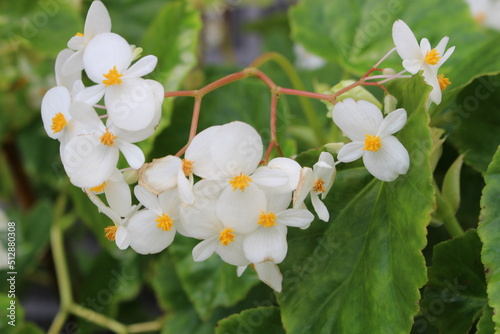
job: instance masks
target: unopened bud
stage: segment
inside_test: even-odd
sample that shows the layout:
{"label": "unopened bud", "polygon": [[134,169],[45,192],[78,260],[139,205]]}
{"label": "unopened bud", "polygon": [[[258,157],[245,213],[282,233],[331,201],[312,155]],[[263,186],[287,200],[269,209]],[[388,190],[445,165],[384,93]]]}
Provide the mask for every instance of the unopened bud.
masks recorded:
{"label": "unopened bud", "polygon": [[324,146],[328,152],[333,154],[337,154],[339,151],[344,145],[344,143],[342,142],[337,142],[335,143],[328,143],[324,145]]}
{"label": "unopened bud", "polygon": [[131,169],[133,170],[128,170],[123,172],[123,177],[126,183],[130,185],[136,183],[138,180],[138,175],[137,170]]}
{"label": "unopened bud", "polygon": [[391,68],[384,68],[382,72],[383,75],[394,75],[398,73],[393,69]]}
{"label": "unopened bud", "polygon": [[384,112],[387,116],[389,114],[396,109],[397,103],[398,102],[396,98],[392,95],[389,94],[384,97]]}

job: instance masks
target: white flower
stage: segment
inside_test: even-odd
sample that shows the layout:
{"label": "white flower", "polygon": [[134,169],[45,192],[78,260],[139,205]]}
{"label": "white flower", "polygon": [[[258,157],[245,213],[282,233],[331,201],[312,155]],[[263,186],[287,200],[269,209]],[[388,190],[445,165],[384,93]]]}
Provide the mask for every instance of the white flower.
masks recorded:
{"label": "white flower", "polygon": [[107,126],[102,123],[94,109],[90,106],[82,102],[74,101],[71,108],[72,117],[92,127],[92,131],[86,134],[76,136],[69,141],[64,147],[61,152],[61,156],[64,167],[72,183],[79,187],[90,188],[98,186],[109,179],[117,164],[120,150],[122,152],[130,166],[135,169],[139,169],[144,163],[144,155],[140,148],[132,144],[136,139],[117,127],[108,119]]}
{"label": "white flower", "polygon": [[338,160],[344,162],[350,162],[362,157],[365,166],[372,175],[381,180],[389,182],[395,180],[399,175],[406,174],[408,170],[410,161],[407,150],[393,134],[401,129],[405,124],[407,119],[407,115],[405,110],[401,108],[396,110],[391,113],[384,119],[379,108],[367,101],[355,101],[352,99],[346,99],[336,104],[333,113],[333,119],[335,123],[352,141],[341,148],[338,154]]}
{"label": "white flower", "polygon": [[[251,265],[256,271],[260,280],[269,286],[274,290],[281,293],[282,287],[282,281],[283,277],[280,271],[278,266],[274,263],[269,261],[253,264]],[[239,266],[237,269],[237,274],[239,278],[243,273],[248,266]]]}
{"label": "white flower", "polygon": [[83,55],[86,47],[91,40],[96,36],[102,33],[109,33],[111,30],[111,20],[107,9],[101,1],[93,1],[87,14],[84,29],[84,33],[78,33],[68,41],[68,48],[76,51],[67,59],[61,69],[64,75],[70,75],[80,71],[83,69]]}
{"label": "white flower", "polygon": [[160,252],[169,246],[174,239],[176,232],[176,227],[180,224],[178,195],[175,189],[168,190],[158,196],[156,196],[140,186],[136,186],[134,190],[135,196],[146,209],[138,212],[131,218],[127,228],[129,232],[130,243],[130,247],[140,254],[151,254]]}
{"label": "white flower", "polygon": [[300,175],[300,180],[298,184],[297,189],[294,195],[293,203],[294,208],[300,207],[308,194],[311,193],[311,201],[314,208],[320,219],[326,222],[329,220],[329,213],[323,202],[319,198],[320,193],[323,200],[324,200],[332,186],[336,175],[336,170],[333,156],[327,152],[321,152],[318,162],[314,164],[313,168],[306,167],[302,168]]}
{"label": "white flower", "polygon": [[296,59],[295,64],[297,68],[307,70],[315,70],[320,68],[326,65],[326,60],[309,52],[300,44],[295,43],[293,48]]}
{"label": "white flower", "polygon": [[500,19],[499,21],[500,13],[500,1],[496,0],[465,0],[469,5],[470,11],[475,20],[480,24],[500,31]]}
{"label": "white flower", "polygon": [[125,181],[122,173],[117,169],[115,169],[107,180],[98,186],[87,189],[91,192],[98,194],[104,193],[108,204],[111,209],[117,213],[122,217],[124,217],[129,213],[132,201],[131,200],[131,193],[129,185]]}
{"label": "white flower", "polygon": [[441,40],[435,48],[432,48],[428,39],[423,38],[419,45],[415,36],[407,24],[400,20],[396,20],[392,29],[393,39],[398,53],[403,60],[403,67],[410,73],[414,74],[423,69],[423,75],[426,81],[433,89],[429,98],[438,105],[441,101],[441,88],[438,80],[437,73],[438,68],[449,58],[456,47],[452,47],[446,50],[446,46],[448,42],[449,38],[445,37]]}
{"label": "white flower", "polygon": [[100,99],[105,93],[105,99],[108,115],[115,125],[125,130],[136,131],[146,128],[151,122],[155,115],[155,98],[146,81],[140,77],[152,72],[157,63],[157,57],[150,55],[142,58],[131,66],[133,55],[130,45],[119,35],[112,33],[102,33],[93,38],[88,44],[83,57],[84,68],[89,78],[98,85],[86,88],[86,94],[98,96]]}

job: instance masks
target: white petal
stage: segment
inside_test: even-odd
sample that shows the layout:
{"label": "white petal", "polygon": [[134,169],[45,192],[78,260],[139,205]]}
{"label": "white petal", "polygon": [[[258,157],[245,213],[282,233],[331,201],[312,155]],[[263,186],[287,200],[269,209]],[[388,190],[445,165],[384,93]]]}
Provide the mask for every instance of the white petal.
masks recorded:
{"label": "white petal", "polygon": [[124,74],[123,78],[136,78],[141,77],[148,74],[152,72],[156,66],[158,61],[157,57],[150,55],[144,57],[139,60],[128,69]]}
{"label": "white petal", "polygon": [[181,207],[180,212],[182,224],[187,234],[193,238],[202,239],[207,239],[219,235],[220,231],[224,229],[225,227],[216,215],[215,211],[216,199],[210,199],[197,196],[196,199],[195,204],[187,207]]}
{"label": "white petal", "polygon": [[213,144],[216,135],[221,126],[212,126],[197,134],[193,139],[186,151],[185,156],[187,160],[193,161],[193,173],[196,175],[205,179],[216,179],[220,177],[217,174],[219,170],[216,163],[212,157],[210,148]]}
{"label": "white petal", "polygon": [[412,74],[415,74],[420,70],[424,63],[424,61],[419,59],[405,59],[402,63],[403,67],[409,72]]}
{"label": "white petal", "polygon": [[55,70],[56,82],[58,86],[64,86],[71,91],[73,86],[74,82],[81,79],[81,69],[83,69],[83,64],[81,65],[80,70],[76,70],[71,73],[63,73],[63,67],[66,62],[70,57],[76,53],[69,49],[63,49],[58,55],[56,59],[55,66]]}
{"label": "white petal", "polygon": [[84,68],[83,61],[83,51],[76,51],[65,61],[61,68],[61,75],[67,76],[71,76],[75,75],[79,73],[80,73],[81,76],[81,72]]}
{"label": "white petal", "polygon": [[353,141],[364,141],[366,135],[375,135],[377,132],[383,118],[382,113],[378,107],[367,101],[356,101],[350,98],[348,98],[336,104],[333,110],[333,119],[336,125]]}
{"label": "white petal", "polygon": [[123,250],[129,247],[130,243],[130,239],[128,231],[126,227],[122,226],[118,226],[115,237],[115,242],[117,246],[120,250]]}
{"label": "white petal", "polygon": [[84,32],[84,36],[87,38],[92,38],[97,35],[101,33],[111,32],[111,20],[108,12],[104,4],[100,1],[93,1],[88,11],[85,23]]}
{"label": "white petal", "polygon": [[311,202],[315,211],[317,214],[319,219],[324,221],[327,222],[329,221],[329,213],[325,205],[319,198],[318,194],[314,193],[316,192],[311,192]]}
{"label": "white petal", "polygon": [[293,203],[293,207],[296,208],[300,206],[309,193],[313,187],[315,182],[315,177],[314,173],[312,169],[308,167],[303,167],[301,171],[300,176],[299,182],[296,190],[294,194]]}
{"label": "white petal", "polygon": [[191,175],[189,179],[187,179],[182,169],[179,169],[177,178],[178,190],[178,191],[183,203],[186,205],[190,205],[194,203],[194,194],[192,189],[193,185],[193,178]]}
{"label": "white petal", "polygon": [[415,36],[407,24],[401,20],[397,19],[393,25],[392,34],[396,49],[398,53],[403,60],[408,59],[417,59],[422,58],[422,54],[420,50],[418,42]]}
{"label": "white petal", "polygon": [[129,164],[133,169],[139,169],[144,164],[145,160],[144,154],[141,149],[137,146],[129,143],[122,140],[116,140],[116,145],[122,153]]}
{"label": "white petal", "polygon": [[121,223],[121,218],[119,214],[117,213],[112,209],[104,204],[100,198],[95,194],[87,189],[88,190],[84,190],[84,191],[92,202],[93,202],[93,204],[97,206],[99,212],[103,213],[104,214],[113,221],[116,225],[120,225]]}
{"label": "white petal", "polygon": [[119,85],[115,85],[108,87],[105,97],[105,103],[107,107],[108,115],[115,125],[129,131],[137,131],[142,130],[148,127],[155,117],[156,111],[156,100],[146,81],[143,79],[135,78],[137,79],[126,79]]}
{"label": "white petal", "polygon": [[407,150],[399,141],[395,136],[388,136],[382,140],[382,147],[376,152],[367,151],[364,156],[363,159],[365,166],[372,175],[383,181],[389,182],[395,180],[398,176],[407,172],[409,167],[409,156]]}
{"label": "white petal", "polygon": [[101,100],[105,93],[106,89],[104,85],[101,84],[88,87],[82,90],[75,94],[74,100],[79,101],[81,101],[91,105],[95,104],[99,101]]}
{"label": "white petal", "polygon": [[276,263],[282,262],[286,256],[288,247],[286,238],[287,230],[286,226],[280,224],[270,227],[260,227],[251,233],[244,236],[243,247],[247,259],[254,263],[258,263],[266,261],[270,261]]}
{"label": "white petal", "polygon": [[129,66],[132,60],[132,52],[130,46],[124,38],[114,33],[103,33],[92,38],[85,49],[83,57],[83,62],[86,73],[91,80],[99,84],[103,83],[103,80],[106,80],[105,75],[116,66],[116,70],[121,74],[125,72]]}
{"label": "white petal", "polygon": [[421,54],[425,57],[430,50],[431,52],[431,48],[432,50],[429,40],[426,38],[422,38],[420,44],[420,46]]}
{"label": "white petal", "polygon": [[439,67],[445,62],[446,62],[453,53],[455,49],[455,46],[454,46],[450,48],[449,48],[442,56],[439,60],[436,66]]}
{"label": "white petal", "polygon": [[145,188],[139,185],[135,186],[134,191],[135,196],[142,205],[150,211],[154,213],[156,215],[160,215],[162,214],[162,210],[158,197],[153,194],[150,192]]}
{"label": "white petal", "polygon": [[289,182],[290,190],[295,190],[298,184],[300,175],[301,167],[296,161],[288,158],[279,157],[273,159],[269,162],[267,166],[271,168],[277,168],[283,170],[287,174],[289,178]]}
{"label": "white petal", "polygon": [[275,213],[280,212],[285,210],[289,207],[292,197],[292,191],[284,192],[277,192],[267,189],[263,189],[266,195],[267,203],[267,212],[271,211]]}
{"label": "white petal", "polygon": [[435,48],[437,53],[442,57],[443,57],[446,47],[449,41],[449,37],[446,36],[441,39],[441,40]]}
{"label": "white petal", "polygon": [[289,191],[289,177],[283,170],[270,168],[266,166],[263,166],[256,169],[255,171],[251,176],[252,181],[260,186],[280,190],[279,188],[284,188],[283,191]]}
{"label": "white petal", "polygon": [[255,230],[258,226],[258,220],[262,211],[266,211],[266,198],[264,192],[255,185],[251,184],[242,191],[238,189],[234,192],[232,186],[226,186],[216,204],[216,211],[217,215],[226,226],[238,233],[247,233]]}
{"label": "white petal", "polygon": [[105,193],[106,199],[110,207],[115,211],[122,217],[124,217],[130,212],[130,208],[132,204],[131,199],[131,194],[129,186],[125,181],[122,174],[117,170],[115,170],[107,182],[106,180]]}
{"label": "white petal", "polygon": [[78,187],[89,188],[97,186],[107,180],[115,169],[118,161],[119,151],[114,147],[107,147],[100,142],[96,135],[81,135],[70,140],[62,152],[62,161],[65,169],[72,183]]}
{"label": "white petal", "polygon": [[324,162],[330,166],[334,167],[335,166],[335,162],[333,157],[332,154],[331,154],[327,152],[321,152],[319,157],[318,161],[320,161]]}
{"label": "white petal", "polygon": [[130,247],[140,254],[152,254],[160,252],[169,246],[174,239],[176,232],[174,227],[170,231],[165,231],[158,227],[156,220],[157,216],[152,212],[148,210],[144,210],[138,212],[131,218],[127,227],[129,231],[130,243]]}
{"label": "white petal", "polygon": [[68,48],[72,50],[80,50],[84,48],[86,43],[86,41],[85,37],[76,35],[72,37],[71,37],[67,44]]}
{"label": "white petal", "polygon": [[424,69],[423,75],[426,82],[428,84],[432,87],[432,90],[429,96],[432,102],[437,103],[435,104],[440,104],[442,97],[442,92],[439,83],[437,75],[434,70],[429,67],[431,66],[425,66]]}
{"label": "white petal", "polygon": [[94,108],[87,104],[83,102],[77,101],[73,101],[70,106],[70,113],[73,118],[85,124],[89,125],[97,130],[105,131],[104,125],[100,119]]}
{"label": "white petal", "polygon": [[274,290],[281,293],[282,287],[282,283],[283,277],[277,265],[269,261],[259,263],[253,265],[257,273],[260,280],[269,286]]}
{"label": "white petal", "polygon": [[167,156],[162,158],[153,160],[153,162],[146,164],[139,170],[139,184],[155,194],[158,195],[166,190],[177,186],[177,179],[178,171],[181,170],[182,162],[180,158],[173,156]]}
{"label": "white petal", "polygon": [[401,130],[406,123],[407,119],[407,114],[405,109],[401,108],[395,110],[388,115],[382,122],[377,135],[383,138]]}
{"label": "white petal", "polygon": [[237,276],[240,277],[241,277],[241,276],[244,272],[248,266],[246,265],[244,266],[238,266],[237,269]]}
{"label": "white petal", "polygon": [[241,173],[248,175],[252,173],[257,167],[262,158],[263,148],[261,137],[253,127],[243,122],[236,121],[223,125],[218,131],[211,146],[212,157],[216,163],[219,169],[231,175],[237,175]]}
{"label": "white petal", "polygon": [[366,151],[363,150],[364,146],[364,141],[356,141],[347,144],[342,147],[339,151],[338,156],[337,154],[337,159],[342,162],[350,162],[354,161],[358,159],[365,154]]}
{"label": "white petal", "polygon": [[192,253],[194,262],[201,262],[209,258],[215,251],[219,242],[216,236],[215,236],[211,238],[203,241],[198,244],[194,247]]}
{"label": "white petal", "polygon": [[277,222],[284,225],[296,227],[301,227],[309,225],[314,219],[314,215],[308,210],[300,209],[289,209],[284,211],[277,214]]}
{"label": "white petal", "polygon": [[178,221],[179,217],[180,203],[178,189],[176,188],[172,188],[162,193],[158,197],[162,211],[173,219]]}
{"label": "white petal", "polygon": [[243,236],[239,235],[236,235],[233,242],[230,243],[226,246],[221,245],[219,241],[215,252],[220,256],[223,261],[229,264],[237,266],[241,266],[250,264],[250,261],[246,257],[243,248]]}
{"label": "white petal", "polygon": [[51,128],[53,121],[52,121],[56,114],[61,113],[65,118],[67,122],[70,118],[69,109],[71,98],[68,89],[61,86],[52,88],[48,91],[43,98],[41,105],[41,114],[45,130],[48,136],[54,139],[57,139],[62,136],[64,132],[64,127],[62,131],[55,133]]}

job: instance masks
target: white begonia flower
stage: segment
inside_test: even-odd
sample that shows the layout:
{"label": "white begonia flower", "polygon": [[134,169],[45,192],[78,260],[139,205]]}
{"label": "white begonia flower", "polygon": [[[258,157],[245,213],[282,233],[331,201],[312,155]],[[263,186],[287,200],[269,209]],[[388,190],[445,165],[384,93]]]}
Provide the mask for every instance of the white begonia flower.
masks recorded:
{"label": "white begonia flower", "polygon": [[441,89],[437,73],[438,68],[449,58],[454,51],[455,47],[451,47],[447,51],[446,48],[449,38],[445,37],[441,40],[435,48],[432,48],[428,39],[423,38],[419,45],[415,36],[407,24],[400,20],[396,20],[393,26],[392,34],[394,42],[396,46],[396,50],[403,60],[403,67],[412,74],[416,74],[418,71],[423,70],[423,75],[426,82],[433,87],[430,97],[431,100],[437,104],[441,103]]}
{"label": "white begonia flower", "polygon": [[98,186],[87,189],[91,192],[98,194],[104,193],[108,204],[111,209],[117,213],[122,217],[124,217],[129,213],[132,201],[131,198],[131,193],[129,185],[125,181],[122,173],[116,168],[112,173],[108,180],[107,180]]}
{"label": "white begonia flower", "polygon": [[138,185],[134,189],[135,196],[146,209],[138,212],[131,218],[127,228],[129,232],[130,243],[130,247],[140,254],[151,254],[160,252],[169,246],[174,239],[177,229],[181,225],[179,214],[179,204],[178,195],[175,188],[168,190],[157,196]]}
{"label": "white begonia flower", "polygon": [[393,134],[401,129],[405,124],[407,120],[407,115],[405,109],[400,108],[392,112],[384,119],[380,110],[376,106],[369,102],[365,101],[355,101],[350,98],[336,104],[333,113],[333,120],[336,124],[352,142],[345,145],[338,153],[338,160],[344,162],[350,162],[362,157],[365,166],[372,175],[383,181],[389,182],[395,180],[399,175],[406,174],[409,168],[410,160],[407,150]]}
{"label": "white begonia flower", "polygon": [[112,33],[102,33],[92,39],[87,46],[83,58],[84,68],[89,78],[98,85],[86,88],[86,94],[94,95],[100,98],[104,95],[108,116],[116,126],[129,131],[137,131],[145,128],[154,120],[156,103],[154,95],[145,79],[140,78],[153,71],[157,63],[157,57],[150,55],[143,57],[131,66],[133,55],[129,44],[119,35]]}
{"label": "white begonia flower", "polygon": [[[274,263],[269,261],[253,264],[250,265],[256,270],[258,276],[261,281],[269,286],[278,293],[282,291],[282,283],[283,277],[280,271],[278,266]],[[237,274],[239,278],[243,273],[248,266],[239,266],[237,269]]]}
{"label": "white begonia flower", "polygon": [[243,122],[232,122],[221,126],[209,128],[203,131],[195,137],[186,152],[185,158],[193,162],[193,173],[219,187],[221,192],[216,204],[217,215],[226,227],[233,229],[237,233],[249,233],[257,227],[251,223],[257,221],[260,211],[265,210],[266,204],[265,195],[261,187],[278,189],[290,183],[289,177],[286,172],[278,168],[257,169],[262,157],[263,149],[261,138],[254,128]]}
{"label": "white begonia flower", "polygon": [[495,29],[500,30],[500,1],[496,0],[466,0],[469,6],[470,11],[474,19],[481,25]]}
{"label": "white begonia flower", "polygon": [[312,169],[308,167],[303,167],[300,174],[300,180],[298,184],[297,189],[294,194],[293,203],[293,207],[296,208],[301,207],[306,197],[310,192],[311,196],[311,202],[319,218],[320,219],[326,222],[329,220],[329,213],[324,203],[320,200],[319,196],[321,193],[321,199],[324,200],[331,188],[335,179],[336,173],[335,161],[332,155],[327,152],[321,152],[318,162],[314,164]]}
{"label": "white begonia flower", "polygon": [[266,192],[267,205],[266,209],[261,211],[257,220],[252,223],[257,227],[252,232],[245,235],[243,243],[243,249],[248,260],[253,263],[258,263],[266,261],[270,261],[274,263],[281,263],[286,256],[288,247],[286,238],[287,232],[287,226],[300,227],[309,226],[314,217],[307,209],[287,209],[292,199],[291,192],[281,194],[270,191]]}
{"label": "white begonia flower", "polygon": [[111,20],[107,9],[101,1],[93,1],[87,14],[84,29],[84,33],[78,33],[68,41],[68,48],[76,51],[67,59],[61,69],[64,75],[70,75],[80,71],[84,68],[83,63],[83,55],[87,45],[94,37],[102,33],[109,33],[111,30]]}
{"label": "white begonia flower", "polygon": [[137,212],[138,207],[134,205],[129,207],[128,213],[123,219],[121,215],[111,208],[105,205],[97,195],[87,189],[85,192],[88,196],[91,201],[97,206],[99,212],[103,213],[109,218],[113,221],[114,225],[108,226],[104,229],[105,236],[109,241],[114,241],[119,249],[123,250],[129,247],[130,243],[130,234],[127,227],[129,221]]}
{"label": "white begonia flower", "polygon": [[90,106],[82,102],[75,101],[72,105],[71,113],[74,118],[85,124],[92,126],[92,131],[83,135],[76,136],[69,141],[62,150],[61,155],[63,165],[72,183],[78,187],[89,188],[99,186],[109,178],[115,169],[118,161],[120,151],[122,152],[130,166],[134,169],[138,169],[143,165],[145,158],[143,153],[140,148],[133,144],[137,138],[131,138],[127,134],[117,127],[108,119],[107,126],[102,123],[94,109]]}

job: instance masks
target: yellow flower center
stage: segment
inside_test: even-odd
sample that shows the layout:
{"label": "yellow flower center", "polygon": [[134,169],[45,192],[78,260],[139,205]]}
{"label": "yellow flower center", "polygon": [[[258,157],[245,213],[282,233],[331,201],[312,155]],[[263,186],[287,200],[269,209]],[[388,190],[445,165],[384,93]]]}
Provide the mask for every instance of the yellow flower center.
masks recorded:
{"label": "yellow flower center", "polygon": [[57,113],[52,119],[52,121],[51,128],[54,134],[60,132],[66,126],[67,122],[64,115],[61,113]]}
{"label": "yellow flower center", "polygon": [[241,173],[240,174],[240,175],[233,177],[229,182],[232,186],[234,191],[239,188],[242,191],[244,191],[247,186],[249,186],[249,182],[252,182],[252,179],[248,176]]}
{"label": "yellow flower center", "polygon": [[447,87],[447,86],[451,84],[451,81],[447,78],[443,75],[445,74],[442,74],[438,75],[438,80],[441,90],[445,90]]}
{"label": "yellow flower center", "polygon": [[262,212],[259,218],[258,224],[262,226],[267,227],[275,226],[277,217],[276,216],[273,212],[270,212],[267,214],[263,212]]}
{"label": "yellow flower center", "polygon": [[220,232],[219,237],[220,244],[223,246],[226,246],[233,242],[235,237],[234,230],[233,230],[229,228],[226,228]]}
{"label": "yellow flower center", "polygon": [[314,184],[312,189],[316,192],[319,192],[324,193],[326,191],[324,187],[325,181],[320,178],[316,180],[315,184]]}
{"label": "yellow flower center", "polygon": [[382,146],[380,137],[375,135],[365,135],[366,138],[364,142],[364,146],[363,150],[375,152],[379,150]]}
{"label": "yellow flower center", "polygon": [[78,32],[74,35],[77,36],[84,37],[84,34],[79,32]]}
{"label": "yellow flower center", "polygon": [[483,12],[479,12],[479,14],[478,12],[474,18],[476,22],[481,24],[482,22],[483,24],[486,19],[486,14]]}
{"label": "yellow flower center", "polygon": [[117,136],[116,136],[107,129],[106,128],[106,132],[102,135],[101,134],[100,139],[101,143],[109,147],[113,146],[114,144],[114,140],[118,138]]}
{"label": "yellow flower center", "polygon": [[435,50],[437,49],[433,49],[429,51],[428,51],[424,59],[425,62],[430,65],[436,65],[441,57],[437,51]]}
{"label": "yellow flower center", "polygon": [[182,159],[182,168],[184,173],[186,177],[190,176],[192,173],[193,166],[194,162],[190,160],[184,159]]}
{"label": "yellow flower center", "polygon": [[92,192],[97,193],[101,193],[105,190],[106,182],[103,182],[102,184],[95,187],[90,188],[89,190]]}
{"label": "yellow flower center", "polygon": [[108,73],[109,74],[103,74],[103,75],[106,79],[101,82],[106,85],[106,87],[117,84],[118,85],[120,85],[122,81],[122,80],[119,78],[123,76],[123,74],[120,74],[117,70],[115,65]]}
{"label": "yellow flower center", "polygon": [[164,231],[170,231],[173,225],[173,220],[167,215],[163,213],[162,214],[161,216],[157,216],[157,219],[154,221],[158,223],[157,226],[157,227],[162,229]]}
{"label": "yellow flower center", "polygon": [[105,237],[110,241],[115,241],[116,234],[117,228],[117,226],[109,226],[105,228],[104,227]]}

